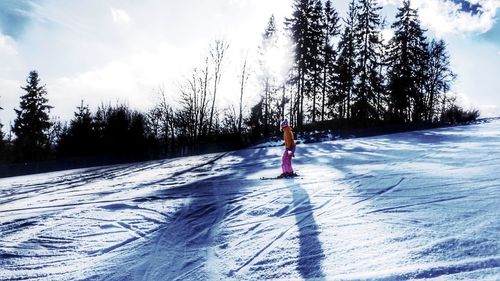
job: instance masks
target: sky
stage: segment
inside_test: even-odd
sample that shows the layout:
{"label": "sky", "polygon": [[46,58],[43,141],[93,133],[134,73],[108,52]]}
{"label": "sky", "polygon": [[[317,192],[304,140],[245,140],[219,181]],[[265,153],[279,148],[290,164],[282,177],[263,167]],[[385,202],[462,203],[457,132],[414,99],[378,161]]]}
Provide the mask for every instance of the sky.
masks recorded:
{"label": "sky", "polygon": [[[249,60],[255,62],[255,54],[269,17],[274,14],[279,28],[283,27],[284,18],[291,15],[293,0],[146,0],[142,1],[124,0],[103,0],[69,1],[47,0],[0,0],[0,106],[4,108],[0,113],[0,122],[5,125],[4,132],[15,117],[14,108],[18,107],[22,92],[21,88],[30,70],[37,69],[43,84],[47,85],[49,103],[54,107],[50,115],[59,117],[63,120],[69,120],[82,99],[94,109],[101,103],[125,103],[136,109],[146,110],[156,104],[158,88],[163,88],[172,100],[176,100],[178,86],[190,73],[193,68],[202,65],[203,59],[208,53],[209,44],[217,39],[225,39],[230,46],[224,70],[218,103],[222,105],[236,102],[239,92],[237,73],[244,56],[248,53]],[[412,5],[418,8],[422,22],[430,37],[446,39],[453,67],[458,77],[451,90],[459,95],[464,106],[479,108],[484,116],[500,116],[500,28],[499,17],[500,0],[413,0]],[[384,8],[382,13],[391,24],[400,0],[378,0]],[[259,92],[256,82],[257,74],[254,66],[245,104],[249,108]],[[333,1],[341,17],[346,13],[348,1]],[[275,59],[277,64],[286,65],[281,59]],[[287,55],[279,54],[283,59]]]}

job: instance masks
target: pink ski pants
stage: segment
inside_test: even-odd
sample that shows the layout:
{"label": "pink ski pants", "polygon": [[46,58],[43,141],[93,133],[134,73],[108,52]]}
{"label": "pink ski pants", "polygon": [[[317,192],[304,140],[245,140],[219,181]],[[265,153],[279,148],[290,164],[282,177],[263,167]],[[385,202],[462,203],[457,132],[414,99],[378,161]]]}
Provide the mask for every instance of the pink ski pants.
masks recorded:
{"label": "pink ski pants", "polygon": [[295,151],[295,146],[294,146],[290,149],[286,149],[283,154],[282,157],[282,172],[285,173],[294,173],[291,161]]}

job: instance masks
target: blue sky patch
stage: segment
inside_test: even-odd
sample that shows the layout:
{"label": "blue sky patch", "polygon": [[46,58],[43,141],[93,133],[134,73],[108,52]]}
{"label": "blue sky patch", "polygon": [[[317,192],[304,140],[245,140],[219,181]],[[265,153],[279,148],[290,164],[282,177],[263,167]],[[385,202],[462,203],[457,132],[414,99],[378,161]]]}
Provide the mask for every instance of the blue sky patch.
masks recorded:
{"label": "blue sky patch", "polygon": [[493,43],[497,43],[500,42],[500,22],[499,24],[498,22],[494,24],[492,28],[485,33],[480,35],[480,38],[485,39]]}
{"label": "blue sky patch", "polygon": [[32,11],[33,7],[29,1],[25,0],[2,0],[0,3],[0,32],[4,34],[14,38],[18,38],[22,34],[30,20],[29,13]]}
{"label": "blue sky patch", "polygon": [[460,5],[461,7],[461,11],[464,12],[471,13],[469,14],[475,15],[482,14],[482,6],[478,4],[472,4],[468,1],[464,0],[450,0],[453,2]]}

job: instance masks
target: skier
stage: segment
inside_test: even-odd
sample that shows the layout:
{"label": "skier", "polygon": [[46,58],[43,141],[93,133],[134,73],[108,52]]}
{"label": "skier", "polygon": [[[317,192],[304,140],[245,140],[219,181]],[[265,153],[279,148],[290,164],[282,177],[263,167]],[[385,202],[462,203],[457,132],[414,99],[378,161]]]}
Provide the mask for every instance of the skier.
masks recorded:
{"label": "skier", "polygon": [[285,150],[282,156],[282,174],[277,178],[290,177],[296,175],[293,170],[292,166],[291,161],[294,156],[296,145],[294,139],[293,134],[286,118],[281,122],[281,127],[284,133]]}

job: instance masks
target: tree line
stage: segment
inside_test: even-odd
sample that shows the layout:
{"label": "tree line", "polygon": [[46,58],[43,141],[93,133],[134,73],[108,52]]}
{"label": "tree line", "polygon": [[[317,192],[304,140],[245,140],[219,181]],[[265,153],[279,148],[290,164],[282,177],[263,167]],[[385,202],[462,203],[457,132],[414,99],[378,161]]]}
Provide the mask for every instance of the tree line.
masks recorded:
{"label": "tree line", "polygon": [[224,149],[237,149],[249,144],[250,140],[247,135],[247,118],[244,114],[243,98],[247,81],[250,73],[245,59],[241,74],[239,111],[233,104],[221,109],[217,104],[229,44],[223,40],[215,40],[210,44],[208,54],[204,57],[202,66],[193,68],[189,76],[180,82],[175,92],[170,95],[161,87],[156,90],[157,103],[147,111],[134,110],[125,104],[101,104],[94,113],[83,100],[75,109],[73,118],[66,123],[50,116],[50,111],[53,107],[48,103],[46,85],[42,84],[37,70],[31,71],[26,80],[26,85],[21,87],[23,93],[9,136],[4,136],[0,123],[0,162],[27,162],[78,157],[98,157],[124,161],[186,155]]}
{"label": "tree line", "polygon": [[[291,125],[300,131],[326,127],[363,127],[380,124],[433,123],[453,123],[473,120],[479,116],[476,110],[467,111],[459,107],[448,93],[457,75],[452,71],[445,41],[428,38],[420,23],[417,10],[412,8],[409,1],[403,1],[391,26],[393,37],[385,43],[381,31],[387,27],[380,14],[381,8],[376,0],[352,0],[346,15],[342,19],[330,1],[310,0],[295,0],[293,14],[284,20],[284,30],[279,29],[272,15],[263,32],[258,48],[257,70],[252,70],[246,54],[242,59],[238,73],[232,77],[225,73],[229,44],[223,40],[215,40],[199,64],[179,84],[175,92],[169,94],[161,86],[157,91],[157,103],[148,111],[138,111],[124,104],[101,104],[94,113],[83,100],[75,109],[73,118],[67,123],[51,118],[46,88],[41,82],[37,71],[30,72],[25,85],[21,87],[23,94],[9,136],[5,136],[0,122],[0,162],[25,162],[74,157],[98,156],[103,157],[124,157],[128,160],[164,157],[206,152],[210,149],[225,149],[242,147],[261,138],[275,135],[283,118],[288,117]],[[238,79],[238,103],[221,108],[217,104],[222,79]],[[248,79],[252,74],[259,83],[259,100],[247,111],[243,101],[247,94]],[[290,53],[291,65],[284,76],[275,68],[274,55]],[[278,44],[283,37],[289,41],[289,51]]]}
{"label": "tree line", "polygon": [[[288,74],[288,78],[280,84],[268,85],[267,81],[274,81],[267,76],[262,99],[252,110],[250,119],[253,127],[261,130],[264,135],[275,133],[281,118],[288,115],[292,125],[300,130],[306,127],[310,129],[321,123],[334,124],[342,123],[352,126],[364,127],[376,124],[391,124],[457,122],[477,118],[479,114],[477,110],[466,111],[456,104],[456,97],[448,93],[456,76],[451,68],[449,55],[444,40],[429,39],[421,25],[417,10],[411,7],[410,1],[404,1],[398,9],[395,22],[390,26],[393,36],[388,42],[384,42],[382,30],[386,29],[386,21],[380,15],[381,7],[376,0],[352,0],[346,15],[342,19],[330,1],[310,0],[295,0],[293,14],[285,20],[286,31],[293,45],[293,64]],[[264,36],[265,45],[272,41],[276,33],[274,18],[272,16]],[[273,128],[271,133],[268,128]]]}
{"label": "tree line", "polygon": [[127,104],[101,104],[94,113],[82,99],[80,106],[76,107],[73,118],[68,122],[62,122],[49,116],[52,106],[48,104],[46,86],[41,84],[37,71],[31,71],[28,77],[26,86],[20,87],[26,92],[21,98],[19,108],[15,110],[17,116],[11,127],[11,132],[15,137],[10,136],[6,138],[0,128],[0,162],[28,162],[77,157],[103,157],[112,160],[126,161],[192,154],[209,151],[203,148],[210,143],[232,144],[239,148],[238,144],[244,142],[234,125],[230,127],[219,116],[219,112],[212,101],[214,95],[201,97],[181,86],[180,106],[174,109],[162,88],[157,92],[160,100],[151,110],[144,112],[132,109]]}

